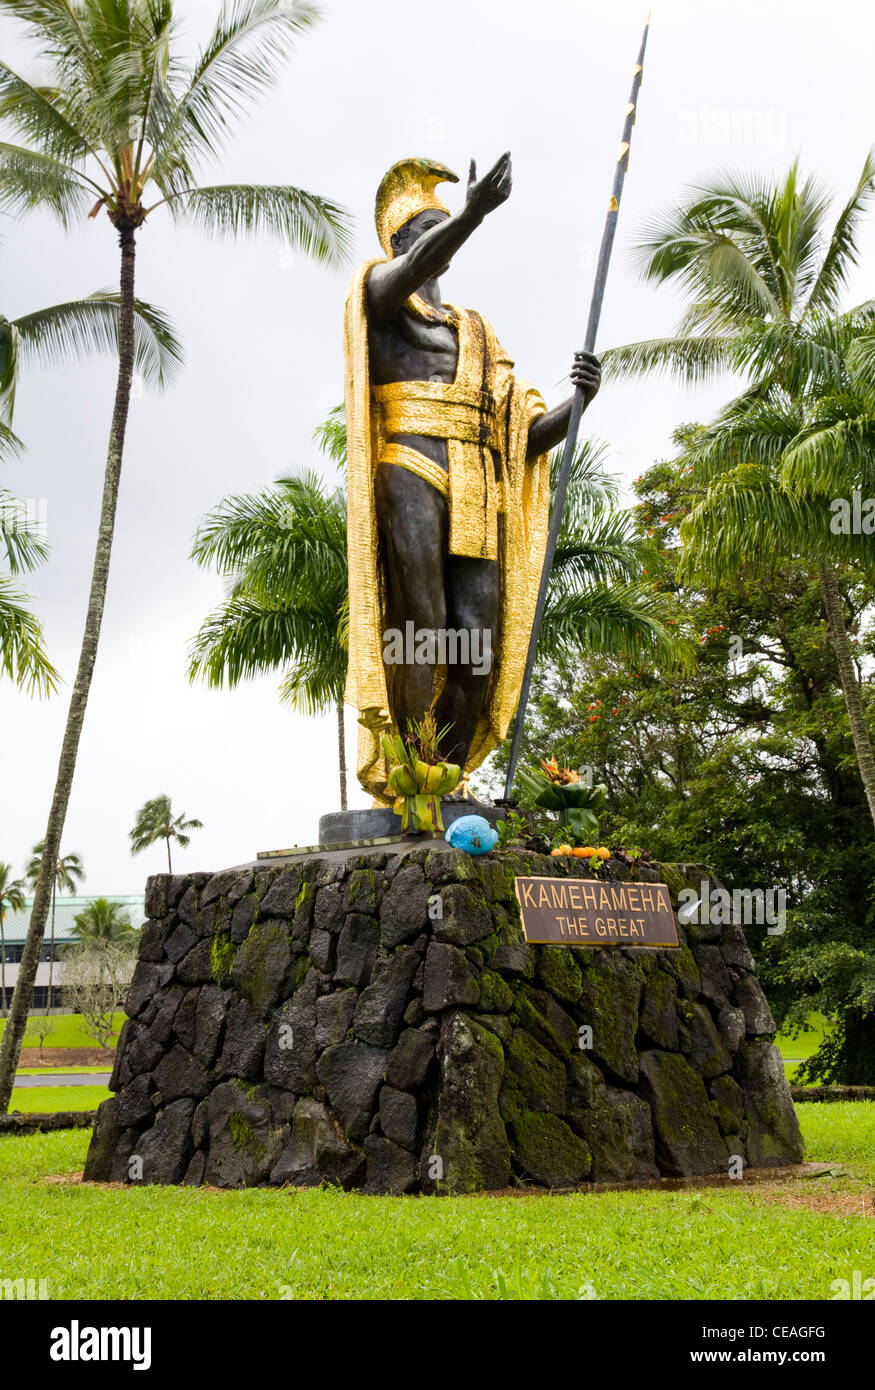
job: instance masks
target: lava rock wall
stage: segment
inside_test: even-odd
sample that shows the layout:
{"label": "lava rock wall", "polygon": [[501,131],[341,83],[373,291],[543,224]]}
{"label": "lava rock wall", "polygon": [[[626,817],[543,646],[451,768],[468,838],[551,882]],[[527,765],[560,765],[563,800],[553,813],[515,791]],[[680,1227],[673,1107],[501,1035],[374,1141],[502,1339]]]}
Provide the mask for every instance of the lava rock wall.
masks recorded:
{"label": "lava rock wall", "polygon": [[[334,1184],[371,1193],[464,1192],[502,1188],[517,1180],[549,1187],[726,1172],[733,1156],[752,1166],[792,1163],[802,1158],[802,1140],[779,1055],[771,1040],[776,1028],[739,925],[678,925],[681,950],[528,946],[523,937],[513,883],[515,874],[592,878],[585,861],[506,851],[475,859],[460,851],[422,847],[339,858],[313,856],[277,866],[151,878],[147,886],[147,915],[107,1101],[99,1109],[85,1170],[86,1180],[250,1186]],[[601,876],[668,883],[672,897],[710,877],[702,865],[629,866],[610,860]]]}

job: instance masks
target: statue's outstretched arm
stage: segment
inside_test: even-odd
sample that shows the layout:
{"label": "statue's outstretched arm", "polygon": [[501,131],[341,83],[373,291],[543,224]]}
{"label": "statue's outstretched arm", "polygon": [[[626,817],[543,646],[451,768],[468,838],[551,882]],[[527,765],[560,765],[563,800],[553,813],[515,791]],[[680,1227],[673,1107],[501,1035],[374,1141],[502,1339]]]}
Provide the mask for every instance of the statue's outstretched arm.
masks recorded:
{"label": "statue's outstretched arm", "polygon": [[[552,449],[564,440],[567,433],[573,401],[573,396],[554,409],[538,416],[529,428],[527,458],[532,459]],[[599,389],[601,381],[601,368],[599,360],[593,353],[577,352],[570,374],[573,387],[584,390],[585,408],[591,403]]]}
{"label": "statue's outstretched arm", "polygon": [[465,206],[459,214],[448,219],[434,212],[435,224],[428,226],[407,249],[404,245],[404,229],[397,233],[398,245],[394,259],[375,266],[368,277],[367,288],[369,315],[374,323],[387,323],[410,296],[418,291],[427,281],[444,272],[453,256],[487,215],[507,199],[511,189],[511,163],[509,154],[504,154],[482,180],[476,180],[476,164],[471,160]]}

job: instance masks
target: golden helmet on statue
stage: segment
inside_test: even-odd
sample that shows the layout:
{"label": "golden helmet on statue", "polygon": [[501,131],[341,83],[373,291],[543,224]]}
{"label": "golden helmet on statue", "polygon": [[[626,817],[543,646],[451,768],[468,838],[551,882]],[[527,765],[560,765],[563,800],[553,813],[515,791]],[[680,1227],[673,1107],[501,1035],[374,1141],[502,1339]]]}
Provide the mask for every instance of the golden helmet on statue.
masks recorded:
{"label": "golden helmet on statue", "polygon": [[392,235],[414,216],[428,209],[436,209],[449,214],[449,210],[434,193],[435,185],[441,182],[459,182],[458,176],[446,166],[427,158],[406,158],[395,163],[384,176],[377,191],[375,207],[375,222],[380,243],[385,253],[390,256],[394,254],[391,242]]}

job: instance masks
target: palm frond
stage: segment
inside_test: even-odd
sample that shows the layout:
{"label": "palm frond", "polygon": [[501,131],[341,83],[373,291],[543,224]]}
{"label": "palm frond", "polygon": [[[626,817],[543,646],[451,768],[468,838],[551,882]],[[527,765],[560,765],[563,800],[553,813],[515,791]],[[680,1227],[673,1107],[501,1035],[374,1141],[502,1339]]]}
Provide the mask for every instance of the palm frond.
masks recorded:
{"label": "palm frond", "polygon": [[834,227],[818,273],[812,285],[808,299],[808,308],[836,312],[840,291],[845,287],[850,269],[858,263],[858,230],[861,219],[875,192],[875,150],[869,150],[858,182],[850,198],[841,211]]}
{"label": "palm frond", "polygon": [[0,489],[0,546],[5,551],[8,567],[12,575],[32,571],[47,559],[49,551],[48,545],[35,526],[28,518],[25,504],[4,490]]}
{"label": "palm frond", "polygon": [[223,148],[236,120],[258,96],[275,84],[281,63],[289,58],[296,40],[321,17],[318,8],[305,0],[224,0],[214,31],[195,63],[187,87],[164,109],[162,127],[152,136],[155,153],[153,173],[156,180],[170,191],[183,187],[197,159],[212,158]]}
{"label": "palm frond", "polygon": [[571,662],[581,650],[638,662],[647,661],[666,667],[691,668],[694,655],[693,646],[666,625],[665,619],[672,612],[664,597],[641,585],[606,585],[596,584],[584,591],[567,593],[549,602],[545,610],[541,639],[543,648]]}
{"label": "palm frond", "polygon": [[341,404],[332,408],[325,420],[320,423],[313,432],[313,439],[322,451],[338,465],[345,467],[347,459],[347,436],[345,406]]}
{"label": "palm frond", "polygon": [[29,693],[42,696],[53,693],[58,687],[61,677],[48,659],[41,624],[27,606],[27,596],[11,585],[7,579],[0,577],[0,672]]}
{"label": "palm frond", "polygon": [[679,580],[693,585],[705,578],[718,589],[741,571],[750,576],[770,571],[779,557],[798,557],[807,563],[851,561],[872,572],[873,566],[870,536],[837,533],[831,524],[833,519],[827,499],[814,497],[809,493],[793,493],[777,485],[772,469],[751,464],[737,467],[714,482],[703,499],[693,509],[681,525],[682,550],[678,570]]}
{"label": "palm frond", "polygon": [[74,165],[92,150],[87,137],[61,108],[63,99],[59,88],[31,84],[4,62],[0,62],[0,118],[4,118],[26,140],[63,165]]}
{"label": "palm frond", "polygon": [[85,211],[88,200],[84,183],[77,171],[53,158],[16,145],[0,142],[0,209],[16,216],[40,207],[51,211],[65,228]]}
{"label": "palm frond", "polygon": [[592,583],[624,583],[638,575],[644,562],[643,551],[634,514],[616,510],[603,501],[599,501],[579,511],[572,524],[566,522],[559,534],[551,574],[551,592],[570,591],[583,588]]}
{"label": "palm frond", "polygon": [[202,680],[211,688],[233,687],[243,681],[293,665],[333,672],[341,682],[345,675],[345,659],[338,654],[335,629],[315,622],[310,610],[293,610],[288,606],[272,609],[238,592],[208,616],[189,646],[188,676],[191,681]]}
{"label": "palm frond", "polygon": [[291,248],[330,266],[339,266],[347,260],[351,241],[351,224],[347,213],[338,205],[318,195],[294,187],[238,184],[197,188],[172,196],[167,205],[175,220],[189,221],[206,234],[235,238],[242,234],[267,233],[286,243]]}
{"label": "palm frond", "polygon": [[[120,295],[115,291],[101,290],[83,299],[60,304],[23,316],[14,322],[20,336],[22,360],[49,366],[70,363],[97,352],[119,352]],[[160,310],[138,299],[135,303],[135,368],[147,383],[163,388],[174,378],[183,360],[182,347],[175,334],[171,320]]]}
{"label": "palm frond", "polygon": [[718,372],[737,369],[739,354],[737,340],[732,336],[686,334],[678,336],[637,342],[606,350],[600,355],[606,380],[634,378],[648,372],[661,372],[691,385],[698,385],[710,380]]}

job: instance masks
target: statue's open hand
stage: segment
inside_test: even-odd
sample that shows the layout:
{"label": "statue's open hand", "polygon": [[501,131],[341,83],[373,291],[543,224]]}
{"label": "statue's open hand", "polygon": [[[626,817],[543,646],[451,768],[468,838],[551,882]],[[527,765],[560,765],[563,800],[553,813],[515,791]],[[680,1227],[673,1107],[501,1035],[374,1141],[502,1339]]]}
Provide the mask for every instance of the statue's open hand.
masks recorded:
{"label": "statue's open hand", "polygon": [[476,164],[474,160],[470,161],[466,200],[468,207],[482,218],[502,204],[509,196],[512,184],[510,152],[506,152],[496,162],[490,171],[479,182],[476,177]]}
{"label": "statue's open hand", "polygon": [[576,352],[570,375],[573,386],[583,390],[586,402],[588,405],[599,391],[601,380],[601,367],[599,359],[593,353],[583,352]]}

